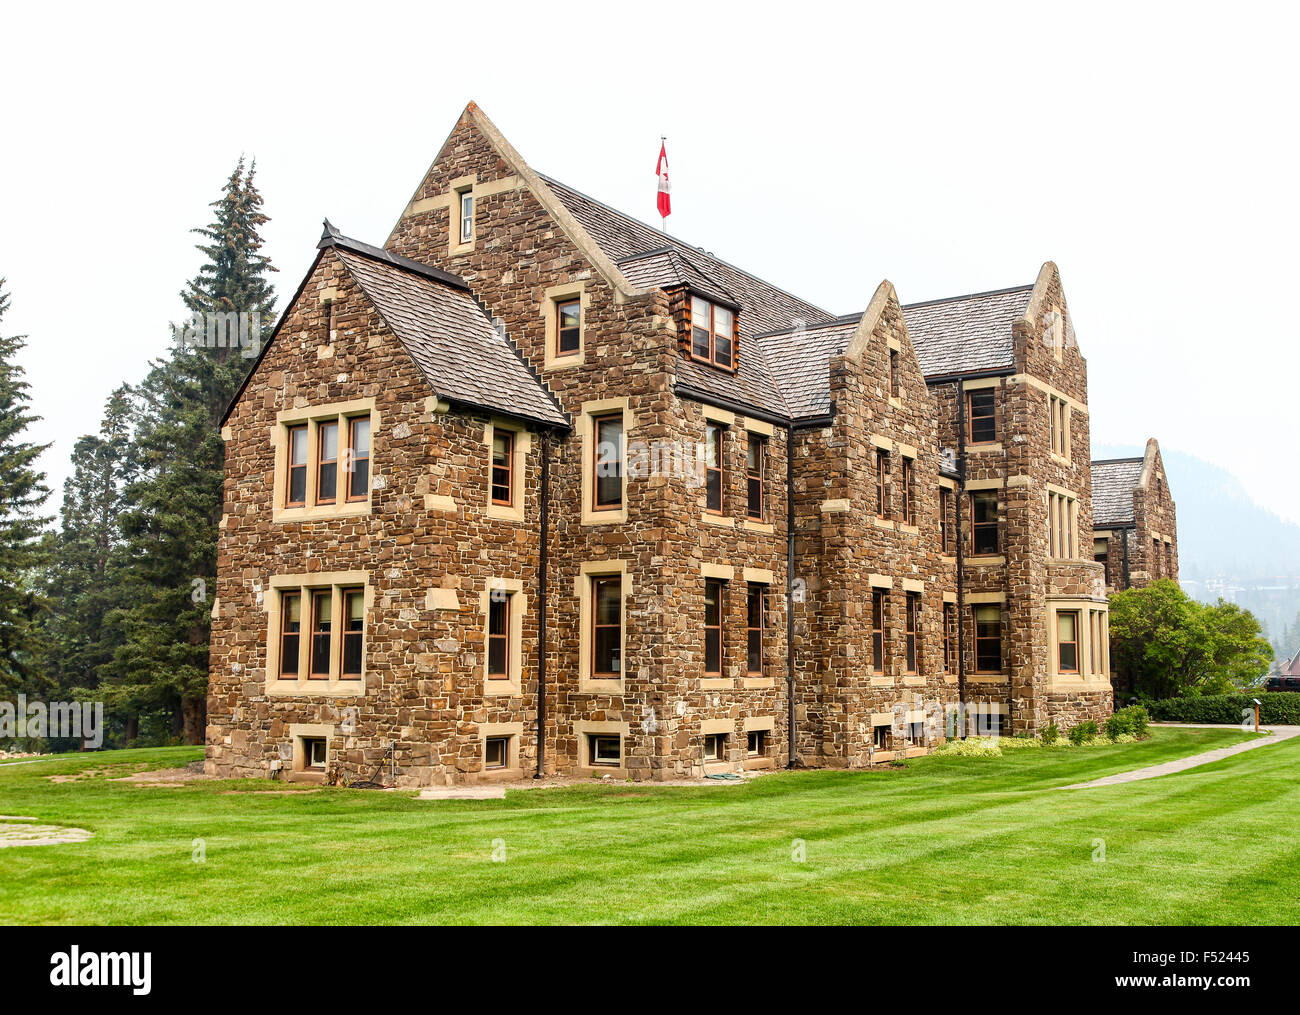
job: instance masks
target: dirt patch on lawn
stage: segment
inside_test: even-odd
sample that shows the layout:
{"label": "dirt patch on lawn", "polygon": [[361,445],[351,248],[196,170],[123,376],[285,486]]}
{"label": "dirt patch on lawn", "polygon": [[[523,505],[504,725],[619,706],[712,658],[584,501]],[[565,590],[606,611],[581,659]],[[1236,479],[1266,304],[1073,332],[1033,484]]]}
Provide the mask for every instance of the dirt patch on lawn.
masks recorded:
{"label": "dirt patch on lawn", "polygon": [[[0,848],[27,846],[41,846],[80,842],[93,838],[93,833],[83,829],[73,827],[30,823],[15,823],[11,817],[9,821],[0,821]],[[17,819],[30,822],[35,819]]]}
{"label": "dirt patch on lawn", "polygon": [[142,785],[169,787],[181,786],[186,783],[203,780],[210,778],[204,774],[201,767],[188,766],[181,768],[158,769],[139,772],[112,780]]}

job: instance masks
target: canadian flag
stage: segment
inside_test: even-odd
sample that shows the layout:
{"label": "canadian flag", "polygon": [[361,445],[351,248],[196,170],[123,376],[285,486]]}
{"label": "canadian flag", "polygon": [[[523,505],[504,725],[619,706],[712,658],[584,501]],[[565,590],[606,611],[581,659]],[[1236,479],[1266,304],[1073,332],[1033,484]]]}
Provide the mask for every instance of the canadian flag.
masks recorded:
{"label": "canadian flag", "polygon": [[671,214],[670,186],[665,144],[661,140],[661,150],[659,154],[656,170],[658,181],[657,207],[660,215],[665,218]]}

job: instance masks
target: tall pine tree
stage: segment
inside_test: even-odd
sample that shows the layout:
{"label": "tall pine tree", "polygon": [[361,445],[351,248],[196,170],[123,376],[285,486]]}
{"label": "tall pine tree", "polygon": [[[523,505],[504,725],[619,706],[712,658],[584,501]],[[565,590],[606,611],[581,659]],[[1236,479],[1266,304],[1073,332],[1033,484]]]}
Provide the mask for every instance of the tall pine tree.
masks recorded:
{"label": "tall pine tree", "polygon": [[[23,337],[0,335],[0,691],[8,692],[33,687],[38,677],[39,616],[45,607],[38,590],[40,571],[48,556],[48,541],[42,538],[48,519],[40,513],[50,494],[44,474],[36,468],[36,460],[48,445],[38,445],[23,439],[26,429],[39,418],[31,414],[29,388],[16,358],[25,345]],[[0,278],[0,328],[9,305],[4,278]]]}
{"label": "tall pine tree", "polygon": [[[139,477],[127,488],[122,518],[124,602],[120,617],[125,640],[112,666],[113,692],[122,700],[166,709],[174,717],[172,732],[190,743],[202,743],[212,596],[215,584],[218,529],[223,504],[224,448],[217,424],[253,362],[241,349],[188,344],[175,348],[170,359],[155,363],[141,387],[135,449]],[[180,296],[192,314],[258,314],[268,332],[274,311],[274,292],[267,276],[275,269],[261,252],[261,228],[268,220],[254,181],[255,171],[241,160],[215,203],[215,221],[196,231],[206,241],[197,247],[208,259]]]}

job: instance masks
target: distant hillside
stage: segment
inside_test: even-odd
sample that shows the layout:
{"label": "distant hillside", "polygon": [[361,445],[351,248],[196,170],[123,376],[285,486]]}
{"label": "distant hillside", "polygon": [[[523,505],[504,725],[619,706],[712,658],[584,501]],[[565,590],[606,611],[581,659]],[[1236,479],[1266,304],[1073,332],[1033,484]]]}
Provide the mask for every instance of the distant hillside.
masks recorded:
{"label": "distant hillside", "polygon": [[[1224,469],[1196,457],[1161,447],[1161,452],[1177,510],[1181,582],[1189,594],[1210,602],[1221,596],[1250,609],[1266,624],[1271,637],[1279,640],[1285,628],[1295,624],[1300,610],[1300,527],[1263,508],[1251,499],[1237,479]],[[1093,448],[1093,459],[1142,455],[1142,447],[1102,445]]]}

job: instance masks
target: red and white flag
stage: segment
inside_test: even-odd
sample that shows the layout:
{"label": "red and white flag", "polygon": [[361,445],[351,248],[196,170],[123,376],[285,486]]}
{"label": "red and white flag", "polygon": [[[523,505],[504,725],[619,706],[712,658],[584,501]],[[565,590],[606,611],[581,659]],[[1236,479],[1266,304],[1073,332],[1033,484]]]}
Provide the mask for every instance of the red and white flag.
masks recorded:
{"label": "red and white flag", "polygon": [[670,188],[665,144],[661,140],[661,150],[659,154],[656,170],[658,181],[657,207],[662,218],[666,218],[671,212]]}

